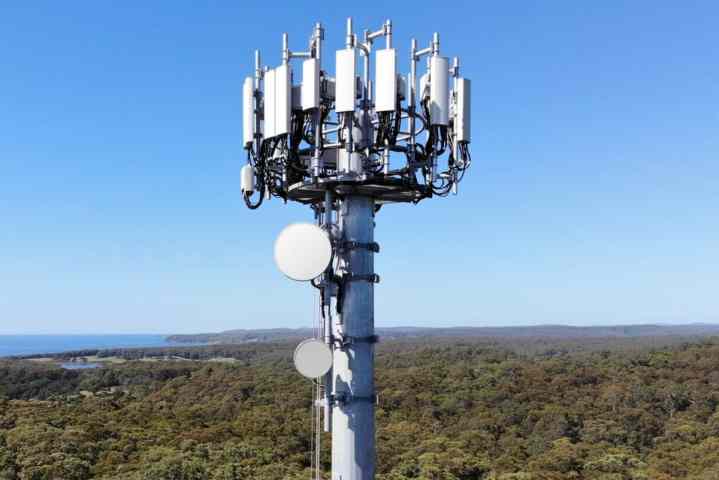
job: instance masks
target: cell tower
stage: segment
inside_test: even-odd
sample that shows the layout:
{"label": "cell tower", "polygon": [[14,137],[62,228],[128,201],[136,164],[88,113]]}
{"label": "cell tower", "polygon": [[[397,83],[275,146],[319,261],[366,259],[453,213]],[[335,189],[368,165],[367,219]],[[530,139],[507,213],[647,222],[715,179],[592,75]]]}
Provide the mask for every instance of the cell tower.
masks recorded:
{"label": "cell tower", "polygon": [[[375,477],[375,424],[374,345],[378,340],[374,330],[374,284],[379,282],[372,257],[380,250],[373,237],[374,217],[384,204],[413,202],[457,192],[457,186],[470,164],[470,81],[459,76],[459,60],[440,56],[439,34],[434,33],[428,47],[419,49],[416,40],[411,39],[409,75],[399,75],[389,19],[376,31],[364,30],[361,41],[354,32],[351,18],[347,20],[345,46],[335,53],[335,76],[322,68],[324,31],[318,22],[312,31],[307,52],[290,51],[287,33],[282,38],[282,64],[273,69],[262,65],[259,51],[255,52],[255,77],[246,77],[243,87],[243,141],[249,163],[242,168],[241,187],[246,205],[253,210],[272,197],[303,203],[313,208],[316,223],[290,224],[275,242],[275,262],[290,279],[310,282],[319,292],[320,320],[316,338],[302,342],[295,352],[295,363],[300,373],[314,380],[316,417],[332,436],[332,480],[369,480]],[[291,61],[301,59],[301,83],[295,84]],[[426,73],[417,78],[417,63],[426,57]],[[319,479],[319,455],[316,450],[313,461]],[[384,36],[384,48],[377,48],[376,42]]]}

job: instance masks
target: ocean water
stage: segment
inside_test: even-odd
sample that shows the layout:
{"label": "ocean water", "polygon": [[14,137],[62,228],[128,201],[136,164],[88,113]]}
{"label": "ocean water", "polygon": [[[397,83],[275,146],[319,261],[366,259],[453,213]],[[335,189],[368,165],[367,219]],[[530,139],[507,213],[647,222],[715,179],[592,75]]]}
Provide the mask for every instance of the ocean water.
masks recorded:
{"label": "ocean water", "polygon": [[98,363],[93,363],[87,362],[89,363],[61,363],[60,366],[65,369],[70,370],[80,370],[100,368],[102,364]]}
{"label": "ocean water", "polygon": [[132,334],[134,335],[0,335],[0,357],[19,355],[27,355],[47,353],[57,353],[68,351],[87,349],[102,349],[144,347],[156,347],[172,345],[174,344],[165,340],[165,335]]}

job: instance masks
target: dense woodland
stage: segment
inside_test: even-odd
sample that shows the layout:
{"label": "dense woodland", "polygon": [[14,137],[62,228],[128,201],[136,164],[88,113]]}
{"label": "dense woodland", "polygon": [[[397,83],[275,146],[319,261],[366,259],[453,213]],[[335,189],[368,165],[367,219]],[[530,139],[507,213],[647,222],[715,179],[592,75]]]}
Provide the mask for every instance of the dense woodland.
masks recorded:
{"label": "dense woodland", "polygon": [[[511,343],[451,339],[380,343],[378,347],[378,480],[529,480],[584,479],[591,480],[668,479],[719,480],[719,340],[657,346],[649,342],[592,341],[585,349],[580,341]],[[131,360],[94,370],[70,371],[47,364],[17,360],[0,361],[0,480],[97,479],[156,480],[308,479],[310,474],[311,422],[311,384],[296,373],[291,365],[292,343],[196,347],[196,360],[153,361]],[[201,360],[221,353],[238,359],[233,365]],[[324,469],[329,470],[329,449],[323,451]],[[139,353],[127,351],[126,358],[139,358]]]}

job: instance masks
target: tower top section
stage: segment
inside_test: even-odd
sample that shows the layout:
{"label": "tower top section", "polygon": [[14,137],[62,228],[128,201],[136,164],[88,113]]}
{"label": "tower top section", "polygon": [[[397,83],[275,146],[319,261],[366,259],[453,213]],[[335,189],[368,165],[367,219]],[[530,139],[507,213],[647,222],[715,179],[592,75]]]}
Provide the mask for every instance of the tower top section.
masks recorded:
{"label": "tower top section", "polygon": [[[350,17],[346,24],[343,47],[334,52],[335,72],[329,72],[322,66],[327,54],[324,47],[325,31],[319,22],[312,28],[306,50],[291,51],[288,34],[282,36],[280,65],[273,67],[262,65],[260,52],[256,50],[254,75],[246,78],[243,85],[243,145],[247,152],[247,162],[242,171],[242,193],[248,207],[254,209],[272,197],[309,204],[316,209],[321,209],[327,192],[340,196],[351,194],[372,197],[377,204],[418,201],[455,192],[470,163],[470,80],[460,76],[459,58],[442,56],[439,33],[433,33],[424,49],[412,38],[409,51],[410,71],[404,74],[398,71],[398,53],[393,41],[393,24],[388,19],[378,29],[356,32]],[[424,72],[418,78],[417,65],[424,58]]]}

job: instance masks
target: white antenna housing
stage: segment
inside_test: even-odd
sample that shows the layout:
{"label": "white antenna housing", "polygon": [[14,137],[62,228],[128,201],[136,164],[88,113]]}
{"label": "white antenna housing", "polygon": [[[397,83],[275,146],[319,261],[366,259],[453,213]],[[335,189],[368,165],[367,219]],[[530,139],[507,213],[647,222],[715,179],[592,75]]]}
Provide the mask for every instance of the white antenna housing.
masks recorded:
{"label": "white antenna housing", "polygon": [[454,128],[457,142],[464,142],[469,143],[471,140],[471,83],[470,79],[460,78],[457,79],[455,97],[456,105],[455,109]]}
{"label": "white antenna housing", "polygon": [[336,112],[340,113],[347,112],[354,112],[357,95],[356,62],[356,51],[355,47],[336,51],[336,84],[335,107]]}
{"label": "white antenna housing", "polygon": [[316,379],[326,374],[332,366],[333,361],[331,349],[322,341],[317,339],[308,339],[301,342],[296,348],[293,357],[294,363],[296,368],[300,374],[307,378]]}
{"label": "white antenna housing", "polygon": [[281,272],[291,279],[298,281],[309,281],[321,275],[327,268],[333,256],[333,249],[327,232],[314,224],[306,223],[294,223],[282,230],[275,243],[274,254],[276,263]]}
{"label": "white antenna housing", "polygon": [[275,130],[275,70],[271,69],[266,71],[264,77],[264,107],[263,111],[264,115],[264,134],[265,138],[272,138],[276,135]]}
{"label": "white antenna housing", "polygon": [[375,99],[375,111],[379,112],[394,111],[396,108],[397,94],[397,83],[398,85],[396,62],[396,51],[392,48],[379,50],[376,53],[375,86],[376,90]]}
{"label": "white antenna housing", "polygon": [[319,108],[320,104],[320,74],[319,61],[315,58],[311,58],[304,61],[302,65],[302,71],[303,73],[301,89],[301,105],[303,111]]}
{"label": "white antenna housing", "polygon": [[247,164],[241,170],[241,192],[244,194],[251,195],[254,191],[255,186],[254,179],[254,173],[253,169],[251,165]]}
{"label": "white antenna housing", "polygon": [[243,146],[246,148],[252,145],[254,140],[255,130],[254,105],[254,89],[253,80],[250,76],[244,79],[242,96],[243,100]]}
{"label": "white antenna housing", "polygon": [[292,99],[291,92],[291,71],[289,65],[285,64],[275,68],[275,122],[274,131],[275,135],[281,135],[288,134],[290,130],[290,120]]}
{"label": "white antenna housing", "polygon": [[430,59],[430,120],[432,125],[436,125],[447,126],[449,122],[449,61],[447,57],[433,56]]}

